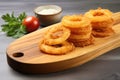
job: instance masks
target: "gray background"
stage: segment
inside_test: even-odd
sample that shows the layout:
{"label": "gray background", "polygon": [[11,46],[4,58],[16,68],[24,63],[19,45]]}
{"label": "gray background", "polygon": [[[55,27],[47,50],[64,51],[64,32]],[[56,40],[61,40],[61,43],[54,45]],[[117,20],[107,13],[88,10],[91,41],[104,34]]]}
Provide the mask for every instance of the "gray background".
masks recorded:
{"label": "gray background", "polygon": [[[115,49],[93,60],[81,66],[76,67],[71,69],[60,72],[48,74],[42,74],[32,75],[22,74],[15,71],[10,68],[7,63],[6,54],[6,49],[9,44],[13,41],[15,40],[15,39],[8,37],[6,37],[5,33],[1,32],[0,33],[0,80],[120,80],[120,48]],[[53,4],[61,6],[63,9],[63,16],[67,14],[72,14],[83,13],[90,9],[94,9],[98,7],[108,8],[109,9],[114,12],[116,12],[120,11],[120,0],[1,0],[0,3],[0,16],[4,15],[3,14],[15,12],[15,15],[17,15],[23,12],[26,12],[28,16],[29,15],[34,15],[33,11],[35,7],[42,5]],[[3,21],[1,18],[0,20],[0,25],[4,24],[3,23]]]}

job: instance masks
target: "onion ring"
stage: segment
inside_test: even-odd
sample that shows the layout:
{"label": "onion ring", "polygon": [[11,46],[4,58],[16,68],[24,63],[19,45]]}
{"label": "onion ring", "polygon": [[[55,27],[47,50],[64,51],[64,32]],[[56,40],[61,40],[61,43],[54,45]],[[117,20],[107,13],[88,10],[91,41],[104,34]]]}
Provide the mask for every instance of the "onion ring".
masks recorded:
{"label": "onion ring", "polygon": [[109,27],[113,27],[112,26],[114,22],[114,20],[112,18],[105,21],[97,22],[91,22],[93,30],[94,29],[104,29]]}
{"label": "onion ring", "polygon": [[90,32],[86,34],[85,34],[80,35],[82,34],[79,35],[75,34],[71,34],[69,38],[69,39],[73,39],[84,40],[89,39],[90,35],[91,37],[91,32]]}
{"label": "onion ring", "polygon": [[65,41],[59,44],[55,45],[49,45],[45,44],[44,40],[41,40],[39,46],[40,50],[46,53],[55,55],[59,55],[64,54],[71,51],[75,48],[73,44],[74,43],[72,43]]}
{"label": "onion ring", "polygon": [[95,37],[106,37],[114,34],[115,33],[113,29],[111,28],[109,28],[103,31],[95,30],[92,31],[92,35]]}
{"label": "onion ring", "polygon": [[91,18],[89,19],[93,22],[97,22],[106,21],[110,19],[111,19],[112,13],[110,10],[106,9],[99,8],[95,10],[90,10],[87,12],[85,14],[86,17]]}
{"label": "onion ring", "polygon": [[82,47],[90,45],[94,43],[94,37],[91,35],[88,39],[84,40],[79,39],[81,40],[77,39],[68,40],[71,42],[77,47]]}
{"label": "onion ring", "polygon": [[68,28],[79,28],[88,26],[90,24],[90,20],[86,17],[85,17],[82,15],[68,15],[63,17],[61,22],[63,26],[67,27]]}
{"label": "onion ring", "polygon": [[53,24],[53,27],[49,29],[47,33],[46,32],[44,39],[45,37],[45,43],[49,45],[51,45],[60,44],[66,40],[67,40],[67,39],[70,35],[70,30],[64,27],[60,24],[59,25],[55,25],[55,27]]}
{"label": "onion ring", "polygon": [[71,30],[71,34],[86,34],[91,32],[92,31],[92,27],[91,24],[85,27],[79,28],[68,28]]}

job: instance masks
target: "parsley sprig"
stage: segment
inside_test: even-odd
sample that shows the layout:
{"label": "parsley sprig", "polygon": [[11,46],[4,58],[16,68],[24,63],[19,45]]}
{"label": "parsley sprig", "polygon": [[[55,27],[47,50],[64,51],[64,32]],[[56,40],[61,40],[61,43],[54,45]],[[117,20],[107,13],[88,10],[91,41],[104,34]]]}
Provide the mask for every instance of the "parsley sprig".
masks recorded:
{"label": "parsley sprig", "polygon": [[5,21],[5,24],[1,25],[2,29],[2,31],[6,33],[6,35],[14,38],[18,38],[26,34],[27,33],[26,28],[22,23],[23,19],[27,17],[25,16],[27,16],[25,12],[22,13],[17,17],[16,18],[13,11],[12,14],[8,14],[8,13],[4,15],[3,14],[1,18]]}

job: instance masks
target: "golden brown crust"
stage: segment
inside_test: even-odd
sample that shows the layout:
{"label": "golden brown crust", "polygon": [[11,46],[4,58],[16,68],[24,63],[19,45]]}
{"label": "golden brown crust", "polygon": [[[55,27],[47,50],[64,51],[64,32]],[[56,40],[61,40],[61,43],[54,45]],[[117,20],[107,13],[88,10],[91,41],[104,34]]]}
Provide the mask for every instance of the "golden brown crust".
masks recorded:
{"label": "golden brown crust", "polygon": [[94,10],[89,10],[89,11],[85,13],[85,16],[89,18],[92,22],[98,22],[105,21],[111,19],[112,13],[110,10],[106,9],[99,8]]}
{"label": "golden brown crust", "polygon": [[92,31],[92,35],[95,37],[105,37],[113,35],[115,33],[113,29],[111,28],[109,28],[103,31],[94,30]]}
{"label": "golden brown crust", "polygon": [[91,32],[84,34],[71,34],[69,38],[70,39],[76,39],[83,40],[87,39],[91,36]]}
{"label": "golden brown crust", "polygon": [[92,27],[91,24],[84,27],[80,28],[69,28],[71,32],[71,34],[82,34],[80,35],[90,33],[92,31]]}
{"label": "golden brown crust", "polygon": [[91,37],[85,40],[76,40],[78,39],[74,40],[76,39],[72,40],[73,44],[77,47],[82,47],[90,45],[94,43],[94,37],[92,35]]}
{"label": "golden brown crust", "polygon": [[52,45],[59,44],[65,41],[66,39],[67,41],[67,39],[70,35],[70,30],[64,27],[60,24],[56,26],[54,26],[47,31],[44,38],[45,39],[45,43],[49,45]]}
{"label": "golden brown crust", "polygon": [[114,22],[112,18],[111,19],[99,22],[91,22],[93,30],[94,29],[103,29],[104,27],[104,29],[109,27],[113,27],[112,26]]}
{"label": "golden brown crust", "polygon": [[114,29],[113,31],[112,28],[114,21],[112,17],[112,12],[110,10],[106,9],[99,8],[95,10],[91,10],[85,13],[85,16],[89,18],[91,20],[92,28],[93,28],[92,33],[94,37],[106,37],[112,35],[114,33]]}
{"label": "golden brown crust", "polygon": [[85,17],[82,15],[68,15],[63,17],[61,22],[64,27],[71,28],[79,28],[88,26],[90,24],[90,20],[86,17]]}
{"label": "golden brown crust", "polygon": [[54,45],[49,45],[45,44],[44,40],[41,40],[39,44],[39,46],[40,50],[46,53],[50,54],[54,55],[52,54],[57,55],[61,55],[71,51],[75,48],[73,44],[74,43],[72,43],[65,41],[60,44]]}

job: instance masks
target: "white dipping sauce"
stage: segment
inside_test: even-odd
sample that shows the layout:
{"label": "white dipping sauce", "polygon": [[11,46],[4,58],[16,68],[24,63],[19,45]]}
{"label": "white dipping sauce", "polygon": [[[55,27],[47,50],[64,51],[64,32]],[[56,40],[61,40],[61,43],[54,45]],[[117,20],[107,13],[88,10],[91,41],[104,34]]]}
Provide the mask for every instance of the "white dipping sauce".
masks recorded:
{"label": "white dipping sauce", "polygon": [[44,9],[40,11],[39,10],[38,14],[44,14],[44,15],[57,13],[58,11],[55,9]]}

